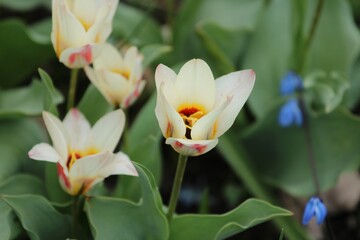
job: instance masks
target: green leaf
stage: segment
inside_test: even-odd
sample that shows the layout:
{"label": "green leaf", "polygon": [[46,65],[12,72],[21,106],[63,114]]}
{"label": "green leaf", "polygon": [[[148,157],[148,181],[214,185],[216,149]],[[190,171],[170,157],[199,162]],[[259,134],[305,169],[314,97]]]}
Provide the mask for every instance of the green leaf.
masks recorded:
{"label": "green leaf", "polygon": [[316,113],[329,113],[339,106],[342,101],[345,92],[349,86],[348,81],[343,77],[338,74],[338,72],[331,72],[328,74],[323,71],[316,71],[306,76],[303,81],[305,90],[304,93],[306,101],[310,108]]}
{"label": "green leaf", "polygon": [[159,44],[151,44],[153,45],[148,45],[142,48],[141,51],[144,57],[143,66],[144,69],[154,62],[158,60],[158,58],[159,58],[164,55],[167,54],[172,51],[172,47],[167,45]]}
{"label": "green leaf", "polygon": [[129,147],[128,151],[133,160],[143,165],[150,170],[154,177],[156,182],[159,183],[160,179],[161,171],[162,171],[161,166],[160,139],[162,135],[159,126],[159,124],[156,118],[154,109],[156,104],[156,95],[154,93],[138,114],[135,120],[130,129],[128,137],[129,143]]}
{"label": "green leaf", "polygon": [[46,137],[44,129],[40,127],[38,122],[32,119],[0,119],[0,150],[1,154],[0,159],[0,180],[7,178],[20,170],[27,172],[33,173],[39,176],[43,174],[44,163],[37,161],[28,159],[28,151],[36,144],[44,141]]}
{"label": "green leaf", "polygon": [[175,216],[171,224],[171,240],[184,239],[224,239],[239,233],[247,229],[264,222],[278,217],[291,216],[292,213],[284,209],[272,205],[264,201],[255,199],[249,199],[233,210],[224,214],[218,215],[203,215],[187,214]]}
{"label": "green leaf", "polygon": [[19,0],[1,0],[0,2],[0,6],[3,6],[12,9],[16,11],[27,11],[31,10],[35,8],[43,5],[48,6],[50,5],[50,1],[48,0],[25,0],[27,1]]}
{"label": "green leaf", "polygon": [[7,90],[0,90],[0,117],[25,116],[33,116],[38,115],[42,112],[43,108],[43,88],[40,82],[35,80],[31,84],[30,86]]}
{"label": "green leaf", "polygon": [[350,81],[350,86],[345,96],[345,102],[348,107],[352,108],[356,107],[356,104],[358,104],[360,99],[360,81],[358,80],[360,75],[360,55],[359,55],[355,63],[351,72]]}
{"label": "green leaf", "polygon": [[4,117],[25,116],[36,116],[41,114],[43,110],[47,110],[57,114],[56,106],[62,102],[63,98],[60,92],[54,88],[51,78],[41,69],[39,71],[42,81],[40,82],[37,80],[32,81],[31,85],[27,87],[15,88],[17,89],[1,90],[0,88],[0,118]]}
{"label": "green leaf", "polygon": [[162,43],[162,39],[160,27],[158,23],[156,22],[145,12],[125,4],[119,3],[119,6],[115,14],[113,22],[113,29],[112,36],[118,40],[127,42],[140,47],[152,44]]}
{"label": "green leaf", "polygon": [[21,230],[21,226],[17,221],[16,216],[12,210],[12,209],[6,202],[1,199],[0,200],[0,239],[14,239],[20,234]]}
{"label": "green leaf", "polygon": [[0,38],[0,50],[2,58],[6,67],[0,68],[0,87],[8,87],[15,86],[24,80],[40,66],[48,63],[50,59],[56,57],[50,43],[44,44],[35,40],[31,35],[24,24],[18,20],[5,20],[0,22],[0,36],[7,36]]}
{"label": "green leaf", "polygon": [[[175,20],[174,31],[174,54],[173,52],[174,64],[180,60],[187,60],[195,57],[204,57],[205,53],[203,44],[196,35],[199,27],[201,28],[204,23],[219,26],[220,28],[235,29],[253,29],[255,25],[262,6],[262,1],[244,0],[215,0],[199,1],[188,0],[183,3]],[[233,48],[235,53],[239,46],[229,44],[228,46]],[[215,39],[223,37],[221,36],[216,36]],[[227,38],[225,42],[229,41]]]}
{"label": "green leaf", "polygon": [[90,84],[82,98],[77,107],[86,117],[91,124],[93,124],[101,117],[113,109],[113,106],[110,105],[96,87],[92,84]]}
{"label": "green leaf", "polygon": [[5,180],[1,182],[0,187],[0,193],[3,194],[10,195],[29,194],[33,194],[45,196],[45,190],[44,183],[38,178],[34,176],[26,174],[19,174],[12,176]]}
{"label": "green leaf", "polygon": [[43,100],[44,110],[48,111],[56,115],[57,117],[58,113],[57,108],[56,106],[64,101],[63,97],[59,91],[54,87],[51,77],[43,70],[39,68],[39,73],[43,84],[44,90],[45,95]]}
{"label": "green leaf", "polygon": [[[258,123],[245,134],[244,138],[246,147],[249,152],[251,161],[255,163],[257,168],[263,179],[275,186],[280,188],[293,195],[300,196],[307,196],[315,193],[308,157],[308,152],[304,134],[304,129],[296,127],[282,128],[278,125],[277,120],[280,106],[279,105],[268,113],[266,118]],[[360,119],[356,118],[343,109],[338,109],[329,114],[309,118],[309,124],[314,152],[314,157],[317,167],[317,171],[321,189],[326,190],[333,186],[341,173],[345,171],[354,170],[358,169],[360,162],[359,154],[357,154],[360,143],[360,136],[354,133],[360,130]]]}
{"label": "green leaf", "polygon": [[250,68],[255,70],[256,74],[256,83],[248,101],[252,110],[257,117],[265,117],[266,111],[272,107],[274,99],[279,98],[279,83],[282,78],[290,68],[290,59],[293,49],[293,41],[292,36],[293,32],[292,17],[292,1],[284,0],[279,0],[275,1],[271,1],[269,5],[260,18],[255,32],[248,47],[244,61],[243,68],[246,69]]}
{"label": "green leaf", "polygon": [[[272,203],[276,202],[275,197],[271,193],[268,187],[261,181],[259,173],[255,167],[254,167],[252,158],[249,155],[244,147],[242,142],[236,138],[240,135],[233,131],[229,131],[228,133],[221,137],[218,145],[218,149],[219,149],[224,158],[233,170],[236,175],[240,178],[250,193],[257,197]],[[306,233],[303,227],[294,219],[289,219],[277,218],[273,220],[275,222],[279,229],[286,228],[285,234],[288,240],[308,240],[309,238]]]}
{"label": "green leaf", "polygon": [[157,240],[168,239],[169,233],[167,221],[162,211],[162,201],[153,177],[147,169],[135,163],[136,168],[139,174],[138,180],[141,182],[142,192],[142,200],[136,204],[127,200],[104,197],[93,197],[88,199],[85,204],[85,207],[92,230],[95,239],[118,239],[120,235],[122,239],[152,239]]}
{"label": "green leaf", "polygon": [[[309,56],[309,62],[307,70],[308,72],[321,69],[328,72],[335,71],[344,76],[347,80],[349,77],[350,70],[360,52],[360,35],[352,16],[350,6],[348,1],[327,0],[329,1],[324,1],[324,5],[315,35]],[[310,4],[310,8],[315,9],[316,1],[309,1]],[[313,11],[308,10],[308,15],[313,14]],[[309,15],[306,19],[310,19]]]}
{"label": "green leaf", "polygon": [[42,196],[32,195],[10,196],[3,195],[1,198],[14,210],[22,225],[27,232],[30,238],[34,240],[49,239],[57,239],[62,240],[68,238],[70,235],[70,224],[69,217],[63,215],[56,211],[52,205]]}

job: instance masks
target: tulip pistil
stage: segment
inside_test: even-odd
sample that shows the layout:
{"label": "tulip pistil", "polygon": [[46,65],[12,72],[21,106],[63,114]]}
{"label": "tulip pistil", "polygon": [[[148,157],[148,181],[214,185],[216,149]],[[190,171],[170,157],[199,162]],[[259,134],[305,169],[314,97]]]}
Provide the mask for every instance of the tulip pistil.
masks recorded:
{"label": "tulip pistil", "polygon": [[186,126],[186,132],[185,136],[187,139],[191,139],[191,130],[193,126],[199,119],[205,115],[205,112],[198,107],[196,106],[190,106],[192,107],[179,108],[182,109],[178,111],[184,122]]}

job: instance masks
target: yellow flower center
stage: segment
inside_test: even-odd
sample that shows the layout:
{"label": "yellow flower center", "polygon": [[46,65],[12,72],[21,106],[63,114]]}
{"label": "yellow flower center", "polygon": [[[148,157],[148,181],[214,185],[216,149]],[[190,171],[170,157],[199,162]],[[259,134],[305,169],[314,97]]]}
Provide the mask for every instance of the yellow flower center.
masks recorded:
{"label": "yellow flower center", "polygon": [[126,79],[128,80],[130,77],[130,71],[126,69],[115,69],[111,71],[122,76]]}
{"label": "yellow flower center", "polygon": [[178,108],[178,112],[182,118],[186,126],[186,132],[185,136],[187,139],[191,139],[191,130],[194,125],[199,119],[205,115],[205,111],[203,107],[198,105],[192,104],[194,105],[183,105]]}
{"label": "yellow flower center", "polygon": [[95,154],[99,152],[97,149],[93,148],[90,148],[85,151],[78,151],[74,150],[70,151],[68,158],[67,165],[69,171],[73,165],[77,160],[86,156]]}

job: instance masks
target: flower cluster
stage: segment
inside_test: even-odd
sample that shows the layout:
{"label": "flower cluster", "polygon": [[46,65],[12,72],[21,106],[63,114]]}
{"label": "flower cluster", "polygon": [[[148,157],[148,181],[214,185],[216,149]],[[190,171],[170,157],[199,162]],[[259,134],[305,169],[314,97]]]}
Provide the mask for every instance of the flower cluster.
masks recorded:
{"label": "flower cluster", "polygon": [[291,96],[287,101],[281,108],[279,114],[278,121],[280,126],[284,127],[288,127],[294,125],[301,126],[303,122],[303,117],[299,103],[299,100],[293,96],[295,93],[303,88],[302,82],[300,76],[293,72],[290,72],[285,75],[281,81],[280,86],[280,94],[283,96]]}

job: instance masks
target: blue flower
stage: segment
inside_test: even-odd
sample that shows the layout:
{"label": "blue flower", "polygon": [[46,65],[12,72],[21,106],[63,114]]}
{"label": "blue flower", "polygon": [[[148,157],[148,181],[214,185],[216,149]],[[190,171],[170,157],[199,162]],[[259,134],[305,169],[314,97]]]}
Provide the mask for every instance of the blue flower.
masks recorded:
{"label": "blue flower", "polygon": [[299,75],[291,71],[285,75],[281,81],[280,86],[280,91],[281,95],[289,95],[295,93],[295,91],[302,89],[303,85],[302,86],[302,81]]}
{"label": "blue flower", "polygon": [[322,224],[327,214],[327,210],[326,207],[321,199],[317,197],[312,197],[307,203],[304,211],[302,223],[305,225],[307,225],[313,217],[316,217],[317,221],[317,224]]}
{"label": "blue flower", "polygon": [[303,119],[302,113],[297,99],[291,99],[281,107],[278,119],[279,125],[283,127],[288,127],[294,124],[300,127],[302,125]]}

